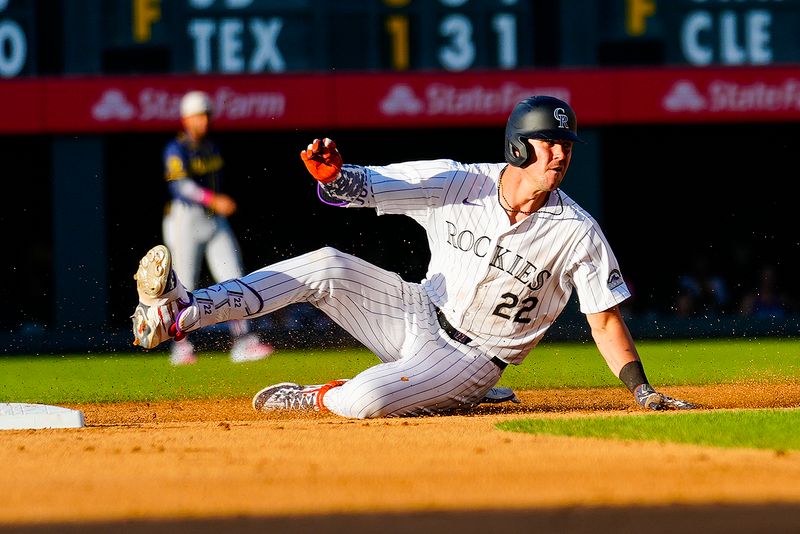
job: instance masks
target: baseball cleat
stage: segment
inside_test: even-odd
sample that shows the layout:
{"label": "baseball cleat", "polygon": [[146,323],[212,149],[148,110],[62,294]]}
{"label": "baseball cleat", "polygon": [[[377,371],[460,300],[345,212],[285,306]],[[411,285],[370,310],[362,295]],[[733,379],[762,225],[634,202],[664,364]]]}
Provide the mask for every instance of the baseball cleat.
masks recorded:
{"label": "baseball cleat", "polygon": [[230,356],[231,360],[236,363],[258,361],[268,357],[275,351],[271,344],[262,343],[255,334],[250,333],[240,337],[234,342]]}
{"label": "baseball cleat", "polygon": [[302,396],[303,386],[296,383],[285,382],[265,387],[256,393],[252,400],[252,405],[255,410],[260,411],[268,411],[280,409],[313,409],[316,405],[316,398],[311,395]]}
{"label": "baseball cleat", "polygon": [[134,340],[133,344],[149,349],[169,339],[182,340],[186,333],[181,331],[178,325],[181,315],[194,299],[178,279],[171,267],[171,254],[166,246],[159,245],[150,249],[140,261],[135,277],[139,302],[132,316]]}
{"label": "baseball cleat", "polygon": [[197,363],[197,357],[195,354],[193,345],[186,339],[174,342],[170,350],[170,363],[174,366],[191,365]]}
{"label": "baseball cleat", "polygon": [[634,395],[638,403],[643,407],[647,409],[658,410],[661,408],[662,399],[662,395],[654,390],[649,384],[642,384],[636,388]]}
{"label": "baseball cleat", "polygon": [[336,380],[323,385],[303,386],[295,383],[285,382],[269,386],[259,391],[252,399],[252,405],[255,410],[267,412],[275,410],[306,410],[327,411],[322,402],[322,396],[331,388],[343,385],[347,380]]}
{"label": "baseball cleat", "polygon": [[661,394],[661,408],[659,409],[670,410],[698,409],[698,406],[692,403]]}
{"label": "baseball cleat", "polygon": [[654,410],[673,410],[696,409],[698,406],[689,402],[673,398],[655,391],[649,384],[642,384],[636,388],[634,395],[638,403],[644,408]]}
{"label": "baseball cleat", "polygon": [[504,402],[521,403],[521,400],[519,399],[511,388],[499,387],[492,387],[486,394],[480,402],[481,404],[488,403],[502,403]]}

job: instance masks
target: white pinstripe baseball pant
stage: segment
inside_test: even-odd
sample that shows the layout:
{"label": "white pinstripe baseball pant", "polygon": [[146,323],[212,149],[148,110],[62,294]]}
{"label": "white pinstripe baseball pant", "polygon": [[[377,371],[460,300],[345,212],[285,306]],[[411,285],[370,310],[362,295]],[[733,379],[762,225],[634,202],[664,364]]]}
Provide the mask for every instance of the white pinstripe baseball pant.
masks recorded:
{"label": "white pinstripe baseball pant", "polygon": [[204,326],[231,319],[259,317],[293,303],[308,302],[321,310],[379,357],[382,363],[367,369],[339,387],[329,390],[324,399],[325,406],[338,415],[353,418],[417,415],[444,411],[477,404],[503,373],[480,349],[451,340],[440,328],[435,315],[435,308],[420,285],[403,281],[400,276],[330,247],[326,247],[261,269],[241,278],[194,292],[198,305],[208,304],[198,324]]}

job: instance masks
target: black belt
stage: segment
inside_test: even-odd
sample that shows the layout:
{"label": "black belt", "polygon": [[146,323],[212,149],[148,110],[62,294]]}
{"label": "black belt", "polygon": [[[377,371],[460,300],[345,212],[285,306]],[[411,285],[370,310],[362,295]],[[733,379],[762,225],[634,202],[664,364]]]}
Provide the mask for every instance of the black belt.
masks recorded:
{"label": "black belt", "polygon": [[[461,332],[451,325],[444,314],[440,309],[436,308],[437,319],[440,326],[448,335],[452,339],[463,344],[468,344],[473,341],[472,338]],[[508,364],[497,357],[492,357],[490,361],[502,370],[506,368]]]}

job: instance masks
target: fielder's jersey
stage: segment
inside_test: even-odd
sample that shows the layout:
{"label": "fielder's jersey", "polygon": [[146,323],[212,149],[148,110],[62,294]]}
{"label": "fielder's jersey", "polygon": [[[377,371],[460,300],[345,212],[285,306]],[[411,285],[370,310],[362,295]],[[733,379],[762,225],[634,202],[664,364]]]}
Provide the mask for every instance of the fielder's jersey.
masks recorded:
{"label": "fielder's jersey", "polygon": [[210,139],[204,139],[198,143],[194,143],[185,133],[180,133],[176,138],[167,144],[164,151],[165,178],[167,182],[171,199],[189,203],[198,203],[202,196],[197,194],[197,187],[187,187],[184,179],[189,178],[198,186],[216,193],[221,191],[222,183],[222,170],[224,163],[218,147]]}
{"label": "fielder's jersey", "polygon": [[[357,180],[342,179],[342,183],[363,183],[360,194],[347,207],[375,207],[378,214],[405,214],[426,228],[431,256],[425,279],[421,282],[432,301],[456,328],[470,336],[490,354],[510,363],[519,364],[544,335],[567,304],[573,290],[577,291],[581,311],[586,314],[605,311],[631,296],[612,251],[596,221],[560,189],[555,190],[541,209],[513,225],[498,201],[498,179],[505,164],[463,164],[448,159],[363,167],[345,165],[343,175],[355,175]],[[325,188],[330,197],[336,198],[334,185]]]}

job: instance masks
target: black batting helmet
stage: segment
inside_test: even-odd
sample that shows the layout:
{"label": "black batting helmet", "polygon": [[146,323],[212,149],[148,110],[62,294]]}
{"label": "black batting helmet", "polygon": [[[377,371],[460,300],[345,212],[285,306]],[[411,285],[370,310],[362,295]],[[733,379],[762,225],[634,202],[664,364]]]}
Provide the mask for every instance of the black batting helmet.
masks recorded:
{"label": "black batting helmet", "polygon": [[511,112],[507,122],[505,134],[505,160],[513,166],[522,167],[528,163],[530,153],[526,139],[561,140],[567,140],[584,143],[577,135],[577,125],[576,116],[572,108],[565,102],[552,96],[532,96],[518,103]]}

